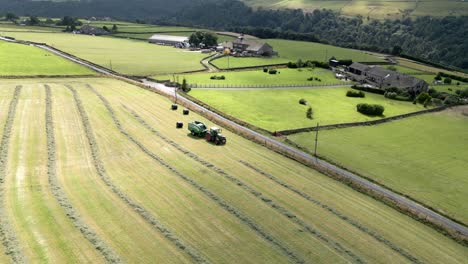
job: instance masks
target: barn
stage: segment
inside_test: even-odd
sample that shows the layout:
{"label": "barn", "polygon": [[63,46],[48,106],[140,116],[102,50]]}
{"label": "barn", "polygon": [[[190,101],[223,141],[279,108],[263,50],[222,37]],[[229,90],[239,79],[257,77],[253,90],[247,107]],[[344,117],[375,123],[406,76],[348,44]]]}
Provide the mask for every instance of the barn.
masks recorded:
{"label": "barn", "polygon": [[149,38],[149,43],[159,44],[162,45],[179,46],[188,47],[189,42],[189,38],[187,37],[181,36],[165,35],[159,34],[155,34]]}

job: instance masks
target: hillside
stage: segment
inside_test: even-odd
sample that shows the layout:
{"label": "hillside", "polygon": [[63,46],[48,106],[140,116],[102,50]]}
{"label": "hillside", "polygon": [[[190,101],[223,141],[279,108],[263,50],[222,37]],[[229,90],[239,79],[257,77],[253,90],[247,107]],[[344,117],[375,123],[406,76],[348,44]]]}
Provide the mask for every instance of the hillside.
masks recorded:
{"label": "hillside", "polygon": [[321,0],[241,0],[250,6],[257,8],[259,7],[277,9],[283,8],[302,9],[310,12],[317,9],[330,9],[344,15],[353,16],[359,15],[366,17],[377,19],[403,19],[408,17],[431,16],[443,17],[444,16],[459,16],[468,14],[468,2],[457,0],[444,0],[440,1],[426,0],[408,0],[402,1],[392,0],[388,1],[380,0],[343,0],[339,1]]}

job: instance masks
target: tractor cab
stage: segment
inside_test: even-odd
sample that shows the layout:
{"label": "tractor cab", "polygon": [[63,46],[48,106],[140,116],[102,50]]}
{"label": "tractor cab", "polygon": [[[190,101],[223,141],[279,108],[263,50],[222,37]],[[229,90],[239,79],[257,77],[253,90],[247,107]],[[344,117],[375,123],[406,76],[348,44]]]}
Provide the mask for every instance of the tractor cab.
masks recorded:
{"label": "tractor cab", "polygon": [[226,144],[226,138],[220,133],[222,132],[220,128],[216,127],[212,127],[211,129],[210,127],[209,133],[206,134],[206,140],[210,142],[214,142],[217,145],[222,145]]}

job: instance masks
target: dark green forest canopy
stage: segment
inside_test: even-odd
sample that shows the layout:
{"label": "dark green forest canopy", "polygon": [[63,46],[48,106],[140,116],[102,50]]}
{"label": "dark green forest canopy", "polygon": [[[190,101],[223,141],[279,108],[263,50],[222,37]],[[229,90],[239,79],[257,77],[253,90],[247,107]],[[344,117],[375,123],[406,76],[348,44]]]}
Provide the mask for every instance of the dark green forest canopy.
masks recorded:
{"label": "dark green forest canopy", "polygon": [[316,10],[310,13],[305,13],[301,10],[286,10],[253,9],[242,2],[234,0],[138,0],[134,1],[114,0],[99,0],[83,2],[42,2],[12,1],[0,0],[0,13],[13,11],[23,15],[28,14],[59,17],[66,15],[85,17],[94,16],[102,17],[107,16],[120,19],[133,20],[138,19],[153,23],[192,26],[221,30],[228,30],[247,33],[264,38],[281,38],[323,42],[339,46],[391,53],[395,46],[399,46],[404,54],[447,65],[468,69],[468,56],[466,52],[468,48],[468,16],[439,18],[431,17],[421,17],[414,19],[376,21],[378,20],[368,20],[362,17],[345,17],[335,12],[328,10]]}

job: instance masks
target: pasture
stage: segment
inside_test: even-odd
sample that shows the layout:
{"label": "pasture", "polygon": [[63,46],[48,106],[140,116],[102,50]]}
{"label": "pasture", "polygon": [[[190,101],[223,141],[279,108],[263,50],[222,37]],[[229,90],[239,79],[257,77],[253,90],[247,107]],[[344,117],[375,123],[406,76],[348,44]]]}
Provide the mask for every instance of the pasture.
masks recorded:
{"label": "pasture", "polygon": [[64,59],[44,50],[30,46],[0,41],[0,53],[2,54],[0,57],[0,76],[26,76],[49,75],[95,75],[95,72],[86,68]]}
{"label": "pasture", "polygon": [[338,59],[352,59],[353,61],[364,62],[381,62],[383,59],[374,55],[361,51],[337,47],[319,43],[287,40],[275,39],[258,40],[263,41],[271,45],[276,52],[278,52],[278,56],[274,56],[270,58],[242,58],[230,57],[228,62],[228,57],[222,57],[211,62],[219,68],[231,68],[253,66],[258,66],[270,64],[275,64],[286,63],[290,61],[295,62],[299,59],[305,60],[325,61],[327,62],[333,55]]}
{"label": "pasture", "polygon": [[392,0],[388,1],[380,0],[362,0],[354,1],[348,0],[342,1],[316,0],[312,1],[298,0],[288,0],[290,1],[276,0],[272,1],[266,0],[242,0],[247,4],[255,7],[280,8],[286,8],[303,9],[310,12],[316,9],[331,9],[344,15],[353,16],[360,15],[365,18],[382,19],[401,19],[406,17],[431,16],[447,16],[451,15],[458,16],[468,14],[468,5],[465,1],[453,0],[434,1],[428,0],[417,1],[409,0],[404,1]]}
{"label": "pasture", "polygon": [[[277,74],[272,74],[266,73],[261,69],[245,71],[229,72],[196,73],[194,74],[176,75],[180,82],[185,78],[189,84],[200,85],[236,86],[237,85],[241,86],[245,85],[249,86],[262,85],[315,85],[338,84],[343,83],[336,79],[332,71],[319,68],[307,68],[295,69],[279,68]],[[154,76],[154,78],[160,80],[172,80],[174,76],[166,75]],[[212,76],[224,76],[225,80],[219,80],[211,79]],[[320,81],[315,79],[310,81],[307,80],[312,77],[320,79]]]}
{"label": "pasture", "polygon": [[[466,176],[468,151],[466,147],[468,143],[468,137],[466,132],[468,128],[468,107],[458,107],[443,112],[419,116],[371,127],[360,127],[320,131],[319,154],[350,169],[426,204],[464,223],[468,223],[468,207],[466,203],[468,183]],[[310,149],[314,149],[310,138],[316,134],[305,133],[291,136],[291,140]]]}
{"label": "pasture", "polygon": [[208,55],[198,52],[191,52],[171,47],[155,45],[135,40],[131,40],[108,37],[99,37],[84,35],[77,35],[66,33],[49,33],[11,32],[7,35],[18,39],[46,43],[54,47],[107,68],[111,68],[116,71],[123,74],[130,75],[147,76],[164,73],[183,72],[203,69],[200,61]]}
{"label": "pasture", "polygon": [[[208,90],[198,89],[192,89],[190,95],[225,113],[238,118],[253,125],[272,131],[315,126],[318,122],[322,125],[373,120],[381,118],[363,115],[356,111],[356,105],[359,103],[382,104],[385,108],[384,116],[387,117],[425,109],[421,106],[406,102],[391,100],[375,94],[367,93],[365,98],[353,98],[344,96],[349,88],[320,88],[298,89],[265,89],[237,90],[229,89],[217,89]],[[313,119],[305,118],[308,106],[313,108]],[[302,97],[309,103],[306,107],[298,103]]]}
{"label": "pasture", "polygon": [[190,137],[187,130],[175,130],[175,121],[199,120],[212,124],[195,113],[183,117],[180,111],[169,111],[171,102],[153,93],[116,80],[102,78],[74,79],[3,80],[0,85],[0,126],[3,139],[0,148],[0,204],[2,236],[2,245],[10,255],[0,254],[0,260],[14,259],[22,261],[59,263],[84,262],[102,263],[109,262],[145,263],[152,262],[181,263],[199,262],[306,263],[386,263],[391,262],[464,263],[468,257],[466,248],[428,227],[334,180],[227,131],[228,144],[221,147]]}

